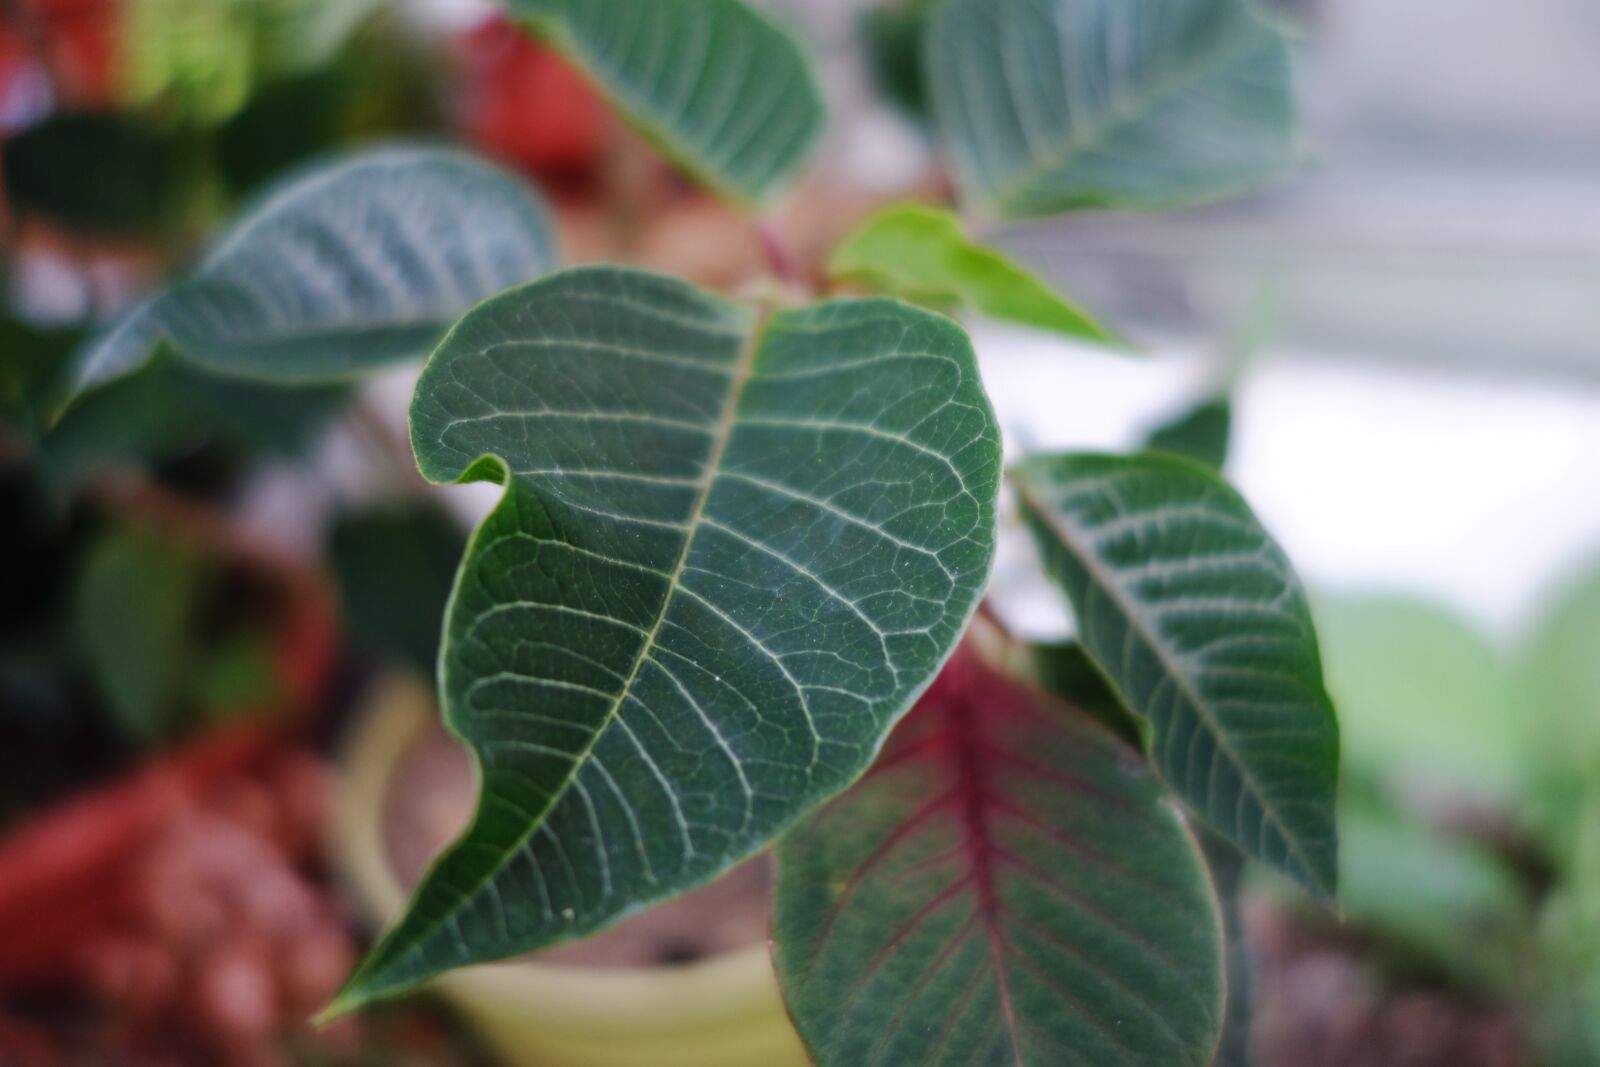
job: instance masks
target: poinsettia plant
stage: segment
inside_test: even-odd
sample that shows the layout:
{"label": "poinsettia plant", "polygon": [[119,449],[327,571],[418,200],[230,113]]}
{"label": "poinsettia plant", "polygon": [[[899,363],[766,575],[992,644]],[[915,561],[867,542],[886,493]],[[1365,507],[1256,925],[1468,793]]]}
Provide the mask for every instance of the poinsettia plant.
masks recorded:
{"label": "poinsettia plant", "polygon": [[[476,757],[481,793],[473,822],[425,875],[405,913],[349,979],[331,1015],[409,990],[444,970],[581,938],[776,844],[775,963],[798,1029],[818,1063],[1207,1064],[1220,1045],[1226,1008],[1224,884],[1242,852],[1330,901],[1336,890],[1337,731],[1305,597],[1286,557],[1212,466],[1227,409],[1212,403],[1137,454],[1032,455],[1004,471],[1000,436],[960,314],[990,315],[1104,345],[1121,343],[1090,314],[983,242],[993,223],[1093,207],[1159,209],[1243,192],[1293,163],[1288,36],[1242,0],[941,0],[896,11],[956,205],[892,205],[842,243],[826,270],[840,296],[796,295],[793,278],[733,296],[617,264],[563,269],[548,214],[528,187],[468,155],[431,147],[385,147],[292,176],[245,214],[191,272],[142,304],[83,353],[77,385],[92,390],[164,350],[216,372],[287,382],[341,378],[426,356],[409,412],[418,468],[432,483],[495,482],[503,494],[467,544],[443,621],[437,675],[444,722]],[[816,79],[798,41],[741,0],[508,0],[508,12],[589,78],[619,113],[685,171],[758,220],[802,172],[826,124]],[[1014,505],[1076,616],[1075,670],[1028,658],[980,612],[1003,510]],[[1046,678],[1081,682],[1052,695]]]}

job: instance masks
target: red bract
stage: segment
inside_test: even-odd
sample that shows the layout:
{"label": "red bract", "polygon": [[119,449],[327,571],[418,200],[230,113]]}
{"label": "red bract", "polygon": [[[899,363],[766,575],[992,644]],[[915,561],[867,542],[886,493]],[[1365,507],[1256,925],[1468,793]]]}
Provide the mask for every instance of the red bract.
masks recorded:
{"label": "red bract", "polygon": [[607,107],[585,79],[555,53],[537,43],[510,21],[496,17],[481,23],[463,37],[459,113],[464,136],[478,148],[508,162],[530,170],[586,176],[598,165],[605,146],[610,120]]}

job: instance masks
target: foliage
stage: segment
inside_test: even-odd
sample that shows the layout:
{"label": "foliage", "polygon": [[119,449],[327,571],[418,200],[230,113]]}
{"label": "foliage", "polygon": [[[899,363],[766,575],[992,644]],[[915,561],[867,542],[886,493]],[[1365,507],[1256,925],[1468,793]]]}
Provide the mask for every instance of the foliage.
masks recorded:
{"label": "foliage", "polygon": [[1127,208],[1169,207],[1239,193],[1284,169],[1293,157],[1293,121],[1287,36],[1242,0],[1091,0],[1085,3],[1029,0],[945,0],[928,29],[927,68],[939,129],[965,198],[974,209],[1004,217],[1035,216],[1086,207]]}
{"label": "foliage", "polygon": [[907,203],[885,209],[861,225],[835,251],[828,267],[832,277],[939,309],[970,307],[992,317],[1096,342],[1111,342],[1115,339],[1084,310],[1071,303],[1008,258],[967,238],[959,219],[951,213]]}
{"label": "foliage", "polygon": [[[40,455],[71,472],[126,430],[126,451],[195,430],[197,407],[244,425],[258,397],[282,389],[270,425],[317,405],[304,383],[346,380],[427,355],[410,407],[410,446],[423,477],[438,485],[491,481],[502,495],[465,544],[437,511],[389,506],[340,520],[328,538],[351,629],[372,651],[438,670],[443,718],[475,758],[481,788],[476,815],[328,1010],[333,1014],[410,989],[445,969],[564,943],[712,879],[760,849],[778,844],[777,961],[796,1024],[818,1062],[1206,1064],[1224,1039],[1226,984],[1241,982],[1233,892],[1243,849],[1330,902],[1336,893],[1338,737],[1305,598],[1286,558],[1220,474],[1229,416],[1220,398],[1157,433],[1144,454],[1031,456],[1012,472],[1021,510],[1080,621],[1078,641],[1006,669],[967,630],[987,583],[1001,507],[1001,442],[969,338],[954,321],[901,299],[1111,342],[1096,318],[984,244],[987,232],[936,206],[898,206],[870,219],[835,252],[828,273],[867,296],[828,300],[767,286],[730,297],[619,265],[561,269],[543,201],[511,175],[447,149],[381,146],[294,173],[250,206],[191,269],[82,350],[67,385],[82,396],[40,440]],[[931,93],[935,136],[969,217],[1019,217],[1086,207],[1152,208],[1244,191],[1284,168],[1293,148],[1286,36],[1239,0],[946,0],[901,7],[894,46]],[[570,59],[651,143],[737,208],[767,207],[800,177],[823,133],[821,93],[802,46],[742,0],[507,0],[506,11]],[[96,564],[91,626],[112,625],[137,603],[161,618],[184,588],[153,547],[117,547]],[[172,679],[133,671],[174,626],[96,639],[131,721],[147,715]],[[253,70],[200,65],[182,105],[232,114]],[[173,377],[242,391],[166,408]],[[209,676],[223,693],[253,659],[238,648]],[[1190,817],[1222,834],[1202,856]],[[1059,700],[1011,675],[1029,673],[1069,699]],[[6,392],[32,398],[31,371]]]}

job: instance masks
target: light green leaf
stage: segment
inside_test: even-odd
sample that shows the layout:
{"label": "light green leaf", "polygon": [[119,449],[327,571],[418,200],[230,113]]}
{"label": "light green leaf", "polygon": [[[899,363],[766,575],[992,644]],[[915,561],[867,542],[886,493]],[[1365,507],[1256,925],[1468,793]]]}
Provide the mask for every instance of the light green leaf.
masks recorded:
{"label": "light green leaf", "polygon": [[472,538],[448,613],[440,671],[446,722],[474,751],[483,775],[481,803],[471,827],[425,878],[402,919],[351,979],[334,1010],[406,989],[446,968],[568,941],[714,877],[857,776],[956,642],[977,602],[992,559],[999,466],[998,435],[966,335],[947,319],[887,300],[834,302],[762,315],[674,280],[616,267],[567,271],[480,304],[440,344],[419,382],[410,417],[420,469],[434,482],[502,479],[505,497]]}
{"label": "light green leaf", "polygon": [[866,221],[839,246],[829,265],[830,276],[938,308],[962,304],[996,318],[1102,343],[1117,343],[1117,339],[1087,312],[1052,291],[1047,285],[1005,256],[968,238],[958,218],[949,212],[914,204],[890,206]]}
{"label": "light green leaf", "polygon": [[185,358],[220,372],[283,381],[323,380],[355,375],[396,361],[424,356],[458,314],[485,297],[550,270],[556,262],[555,240],[544,209],[526,186],[510,175],[452,150],[390,146],[299,172],[268,193],[228,231],[194,272],[157,294],[80,354],[75,382],[80,391],[141,367],[163,338]]}
{"label": "light green leaf", "polygon": [[1338,769],[1338,729],[1323,683],[1318,645],[1302,588],[1285,556],[1232,488],[1202,467],[1174,457],[1148,454],[1132,457],[1069,455],[1031,459],[1014,472],[1023,507],[1050,573],[1070,595],[1083,643],[1131,708],[1151,721],[1153,762],[1176,791],[1211,825],[1247,852],[1290,875],[1321,899],[1331,899],[1336,888],[1337,854],[1334,808]]}
{"label": "light green leaf", "polygon": [[977,209],[1004,217],[1029,217],[1088,207],[1143,209],[1170,207],[1244,192],[1288,167],[1294,148],[1289,40],[1283,31],[1257,15],[1245,0],[948,0],[934,18],[927,57],[938,126],[964,197]]}
{"label": "light green leaf", "polygon": [[1346,782],[1393,795],[1425,795],[1514,805],[1520,795],[1529,749],[1526,733],[1529,715],[1518,698],[1515,679],[1494,646],[1444,608],[1388,595],[1317,595],[1314,605],[1330,689],[1339,704]]}
{"label": "light green leaf", "polygon": [[774,959],[793,1016],[819,1067],[956,1064],[1202,1067],[1210,1063],[1223,1024],[1222,922],[1200,853],[1162,787],[1139,756],[1086,717],[982,666],[964,647],[893,735],[877,765],[854,788],[807,820],[779,844]]}
{"label": "light green leaf", "polygon": [[803,49],[786,31],[740,0],[507,0],[508,8],[589,73],[620,110],[644,135],[700,180],[735,202],[762,202],[783,190],[810,156],[826,120],[820,90]]}

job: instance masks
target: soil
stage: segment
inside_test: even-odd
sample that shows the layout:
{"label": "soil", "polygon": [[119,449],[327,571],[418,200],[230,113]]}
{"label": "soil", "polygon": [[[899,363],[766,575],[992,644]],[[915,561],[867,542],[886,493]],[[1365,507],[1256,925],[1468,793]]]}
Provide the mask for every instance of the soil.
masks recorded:
{"label": "soil", "polygon": [[1365,946],[1352,937],[1308,924],[1271,899],[1245,899],[1244,920],[1255,963],[1253,1062],[1262,1067],[1521,1067],[1529,1062],[1518,1021],[1511,1012],[1454,990],[1425,984],[1403,985],[1385,977]]}
{"label": "soil", "polygon": [[[771,875],[768,857],[762,856],[738,866],[713,883],[633,916],[595,935],[535,954],[539,962],[599,967],[632,968],[689,963],[763,943],[767,940]],[[466,827],[473,809],[475,782],[469,755],[435,722],[431,722],[398,766],[385,817],[385,841],[398,880],[408,888],[416,884],[435,856]]]}

